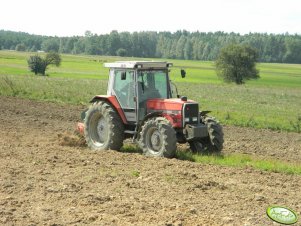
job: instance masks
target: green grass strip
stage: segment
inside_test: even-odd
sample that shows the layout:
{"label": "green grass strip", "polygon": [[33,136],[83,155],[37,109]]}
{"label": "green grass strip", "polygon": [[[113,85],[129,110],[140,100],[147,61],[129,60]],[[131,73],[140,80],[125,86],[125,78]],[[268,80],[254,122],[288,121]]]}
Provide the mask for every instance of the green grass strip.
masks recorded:
{"label": "green grass strip", "polygon": [[[294,164],[281,161],[273,159],[268,159],[266,160],[257,158],[247,154],[230,154],[226,155],[222,154],[218,155],[206,154],[196,154],[189,151],[177,150],[176,154],[176,158],[180,160],[184,160],[198,163],[203,164],[208,164],[224,166],[229,167],[233,167],[242,168],[249,167],[263,171],[273,172],[280,173],[295,175],[301,175],[301,165],[296,163]],[[122,147],[121,152],[130,153],[142,153],[135,144],[126,144]]]}
{"label": "green grass strip", "polygon": [[243,154],[216,155],[208,155],[194,154],[190,152],[177,151],[177,158],[182,160],[186,160],[198,163],[207,164],[219,165],[223,166],[238,167],[242,168],[245,167],[251,167],[255,169],[272,172],[283,173],[288,174],[301,175],[301,166],[297,164],[288,163],[277,160],[272,159],[266,160],[256,158],[249,155]]}

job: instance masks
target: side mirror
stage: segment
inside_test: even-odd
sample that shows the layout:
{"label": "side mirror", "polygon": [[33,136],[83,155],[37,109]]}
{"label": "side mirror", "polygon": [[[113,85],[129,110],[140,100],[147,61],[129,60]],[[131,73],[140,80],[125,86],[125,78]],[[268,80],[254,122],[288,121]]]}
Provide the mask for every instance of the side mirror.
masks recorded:
{"label": "side mirror", "polygon": [[126,73],[127,72],[123,71],[121,73],[121,80],[126,80]]}
{"label": "side mirror", "polygon": [[181,69],[181,77],[184,78],[185,78],[186,74],[186,71],[183,69]]}

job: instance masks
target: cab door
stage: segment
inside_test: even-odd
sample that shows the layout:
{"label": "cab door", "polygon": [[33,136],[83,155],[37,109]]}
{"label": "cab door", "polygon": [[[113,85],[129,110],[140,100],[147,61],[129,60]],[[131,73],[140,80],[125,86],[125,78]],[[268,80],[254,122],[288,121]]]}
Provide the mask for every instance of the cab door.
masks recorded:
{"label": "cab door", "polygon": [[133,70],[125,69],[115,69],[113,73],[114,73],[113,78],[114,78],[112,90],[124,112],[126,118],[128,122],[133,123],[137,122],[136,121],[136,115],[135,98],[136,94],[135,87],[135,74]]}

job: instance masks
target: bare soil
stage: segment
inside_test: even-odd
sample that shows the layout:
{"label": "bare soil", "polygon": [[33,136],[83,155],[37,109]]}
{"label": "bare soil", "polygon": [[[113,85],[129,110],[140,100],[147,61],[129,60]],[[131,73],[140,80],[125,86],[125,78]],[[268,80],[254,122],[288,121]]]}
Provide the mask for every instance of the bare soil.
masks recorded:
{"label": "bare soil", "polygon": [[[98,152],[89,150],[75,136],[65,140],[64,134],[72,134],[83,107],[79,106],[60,105],[0,96],[0,224],[5,225],[170,225],[276,225],[266,215],[266,208],[274,204],[288,206],[301,215],[301,176],[259,171],[251,168],[236,168],[196,163],[174,159],[151,158],[136,154],[113,151]],[[253,154],[262,158],[273,158],[301,164],[301,135],[296,133],[278,132],[226,126],[224,130],[226,140],[224,153],[244,153]]]}

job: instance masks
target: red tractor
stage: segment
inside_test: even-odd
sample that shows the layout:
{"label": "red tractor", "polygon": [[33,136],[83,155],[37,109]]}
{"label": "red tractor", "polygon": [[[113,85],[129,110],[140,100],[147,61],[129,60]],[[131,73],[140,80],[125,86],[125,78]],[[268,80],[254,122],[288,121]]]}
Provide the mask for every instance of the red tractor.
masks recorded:
{"label": "red tractor", "polygon": [[[208,111],[203,111],[199,112],[199,107],[198,103],[191,100],[187,100],[187,97],[178,95],[176,87],[169,79],[169,68],[173,64],[165,62],[145,61],[136,62],[136,61],[123,62],[105,63],[105,67],[110,68],[107,95],[97,95],[90,102],[93,104],[83,113],[82,118],[85,123],[79,124],[79,129],[83,131],[87,144],[91,149],[98,150],[118,150],[122,147],[124,139],[131,138],[134,140],[147,156],[172,157],[176,154],[177,143],[184,143],[188,142],[192,151],[220,152],[223,147],[223,133],[221,125],[211,117],[207,116]],[[186,72],[181,70],[182,77],[185,77]]]}

